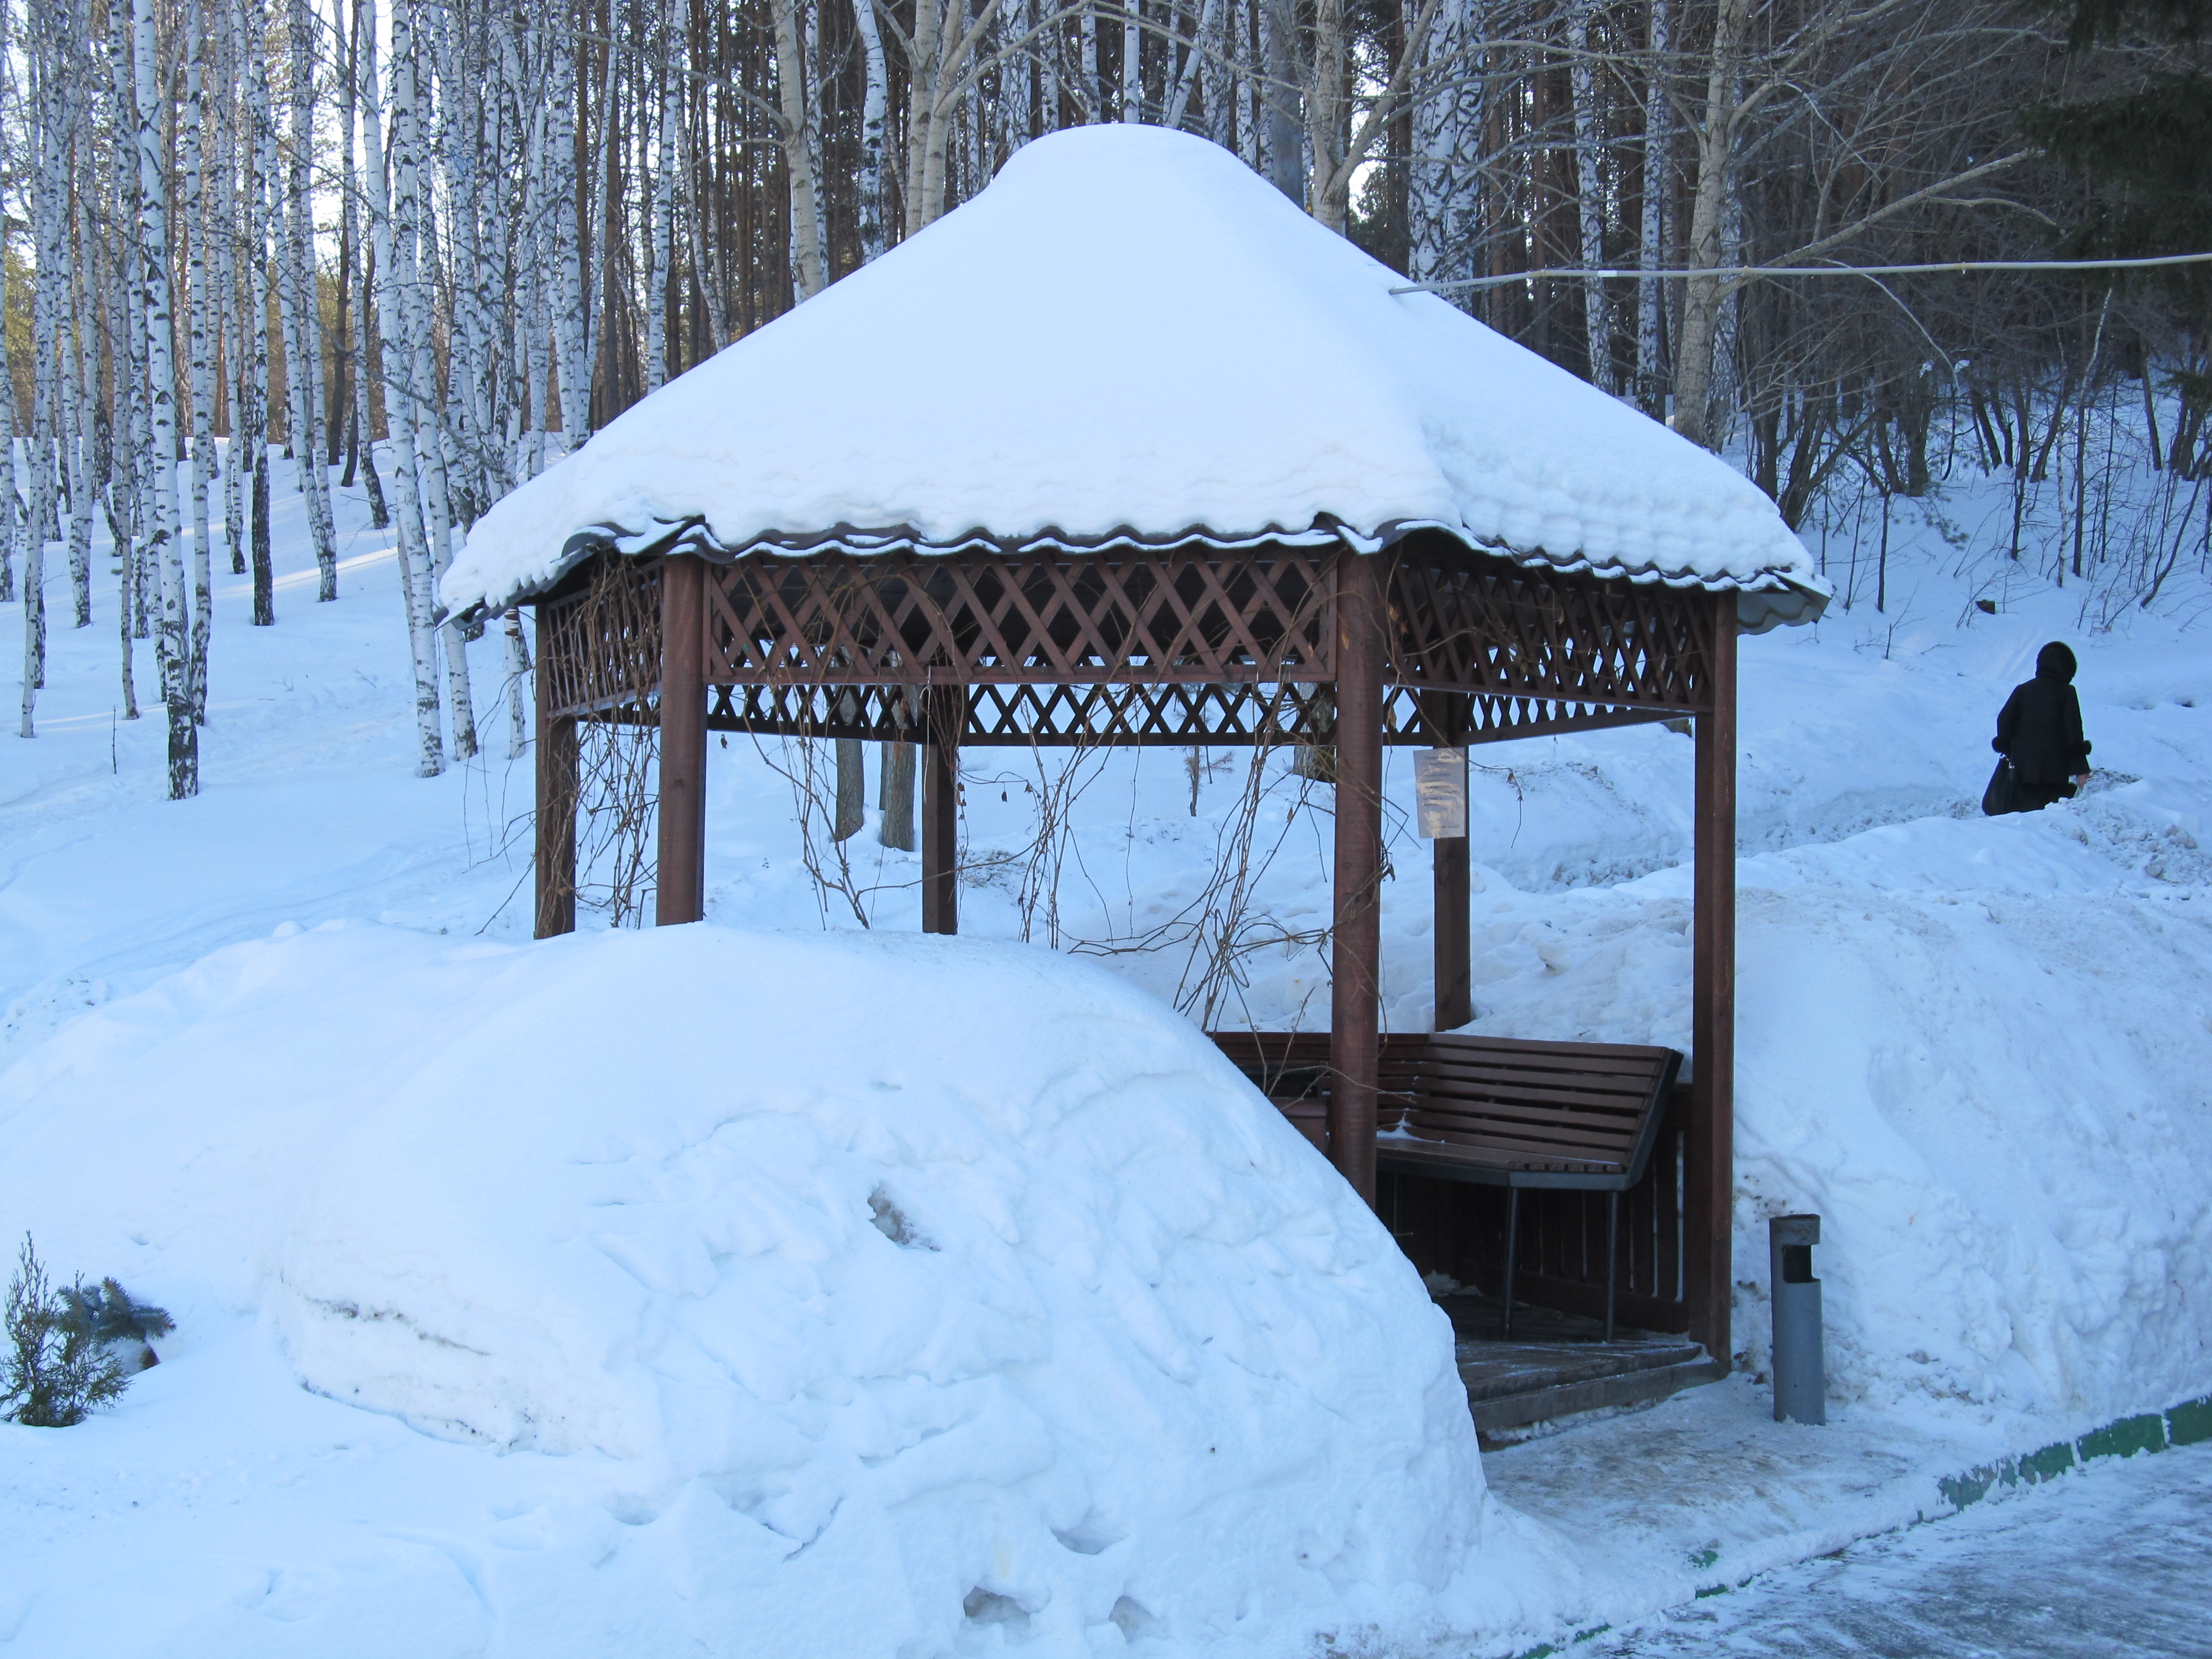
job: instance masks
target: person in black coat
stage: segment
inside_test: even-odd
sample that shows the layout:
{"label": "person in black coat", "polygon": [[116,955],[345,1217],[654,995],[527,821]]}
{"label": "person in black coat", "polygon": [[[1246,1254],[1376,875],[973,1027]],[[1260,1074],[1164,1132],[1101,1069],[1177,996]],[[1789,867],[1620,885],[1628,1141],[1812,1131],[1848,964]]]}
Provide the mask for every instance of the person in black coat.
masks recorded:
{"label": "person in black coat", "polygon": [[2053,641],[2038,653],[2036,678],[2014,688],[1999,714],[1992,749],[2009,760],[2013,782],[2012,811],[2038,811],[2059,799],[2071,798],[2088,781],[2091,744],[2085,738],[2077,694],[2072,684],[2077,661],[2068,646]]}

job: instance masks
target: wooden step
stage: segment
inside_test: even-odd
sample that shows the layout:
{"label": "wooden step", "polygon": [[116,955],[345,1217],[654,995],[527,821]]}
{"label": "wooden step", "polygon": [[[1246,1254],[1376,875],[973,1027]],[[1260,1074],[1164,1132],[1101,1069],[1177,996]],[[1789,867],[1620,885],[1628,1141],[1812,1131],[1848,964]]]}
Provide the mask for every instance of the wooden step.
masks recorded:
{"label": "wooden step", "polygon": [[1656,1368],[1629,1370],[1469,1401],[1478,1434],[1485,1436],[1595,1410],[1653,1402],[1689,1387],[1718,1380],[1727,1373],[1722,1363],[1705,1356],[1701,1347],[1693,1359]]}

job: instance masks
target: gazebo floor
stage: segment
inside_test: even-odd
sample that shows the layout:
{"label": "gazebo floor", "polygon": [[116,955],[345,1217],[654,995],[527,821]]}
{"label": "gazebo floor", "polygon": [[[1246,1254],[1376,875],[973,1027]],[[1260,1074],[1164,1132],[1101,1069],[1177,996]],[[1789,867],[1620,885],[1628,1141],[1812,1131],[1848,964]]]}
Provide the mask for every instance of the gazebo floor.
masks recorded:
{"label": "gazebo floor", "polygon": [[1462,1291],[1438,1298],[1455,1328],[1458,1368],[1467,1388],[1475,1425],[1484,1440],[1521,1437],[1513,1431],[1577,1413],[1655,1401],[1685,1388],[1718,1379],[1723,1368],[1688,1337],[1617,1328],[1613,1342],[1605,1343],[1599,1320],[1516,1301],[1513,1338],[1498,1339],[1501,1309],[1495,1297]]}

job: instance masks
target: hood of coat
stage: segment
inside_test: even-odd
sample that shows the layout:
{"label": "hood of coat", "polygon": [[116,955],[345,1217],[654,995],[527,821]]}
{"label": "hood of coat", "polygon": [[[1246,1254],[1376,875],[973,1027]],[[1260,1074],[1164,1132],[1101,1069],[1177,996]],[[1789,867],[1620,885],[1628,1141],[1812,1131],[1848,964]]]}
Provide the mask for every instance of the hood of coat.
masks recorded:
{"label": "hood of coat", "polygon": [[2071,683],[2077,668],[2076,659],[2069,647],[2063,642],[2052,641],[2043,646],[2038,655],[2036,671],[2038,677],[2052,678],[2063,683]]}

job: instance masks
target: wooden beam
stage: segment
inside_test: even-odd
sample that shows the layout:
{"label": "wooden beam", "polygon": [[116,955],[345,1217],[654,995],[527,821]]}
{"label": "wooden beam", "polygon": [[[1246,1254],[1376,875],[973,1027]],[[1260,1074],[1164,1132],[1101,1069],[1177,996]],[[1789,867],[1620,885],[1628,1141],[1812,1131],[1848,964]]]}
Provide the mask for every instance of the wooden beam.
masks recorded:
{"label": "wooden beam", "polygon": [[[534,763],[535,784],[534,936],[542,939],[574,931],[578,748],[578,722],[574,717],[551,714],[543,698],[537,706]],[[543,605],[537,614],[537,660],[543,674],[553,643]]]}
{"label": "wooden beam", "polygon": [[702,920],[704,891],[704,775],[707,763],[706,691],[702,667],[707,566],[697,556],[684,555],[670,558],[664,566],[659,714],[660,745],[655,921],[662,927]]}
{"label": "wooden beam", "polygon": [[[1432,842],[1432,945],[1435,1006],[1432,1027],[1438,1031],[1455,1030],[1472,1021],[1470,925],[1470,857],[1468,836],[1438,837]],[[1439,746],[1457,747],[1464,744],[1466,697],[1455,694],[1431,693],[1423,699],[1423,714]]]}
{"label": "wooden beam", "polygon": [[1379,1027],[1379,885],[1381,872],[1383,642],[1381,557],[1342,549],[1336,554],[1337,699],[1329,1118],[1331,1158],[1370,1206],[1376,1200],[1376,1146]]}
{"label": "wooden beam", "polygon": [[960,735],[965,720],[966,693],[961,687],[932,687],[923,694],[924,722],[922,826],[922,931],[952,935],[957,933],[958,777]]}
{"label": "wooden beam", "polygon": [[1693,891],[1692,1091],[1686,1176],[1685,1285],[1691,1334],[1725,1366],[1731,1355],[1733,1160],[1733,1085],[1735,943],[1737,622],[1735,594],[1712,595],[1714,644],[1709,665],[1711,708],[1696,718]]}

